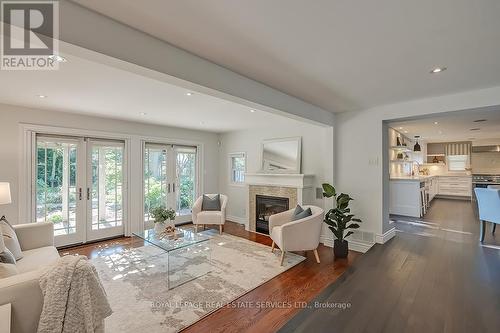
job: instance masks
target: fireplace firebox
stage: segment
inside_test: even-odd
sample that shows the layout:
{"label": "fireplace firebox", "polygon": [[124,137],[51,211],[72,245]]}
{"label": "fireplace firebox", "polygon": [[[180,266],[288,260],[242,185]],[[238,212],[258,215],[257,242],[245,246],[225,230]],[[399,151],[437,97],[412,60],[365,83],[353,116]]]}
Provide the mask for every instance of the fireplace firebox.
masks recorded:
{"label": "fireplace firebox", "polygon": [[274,214],[280,213],[289,209],[289,199],[287,198],[270,196],[256,195],[256,232],[265,234],[269,234],[269,217]]}

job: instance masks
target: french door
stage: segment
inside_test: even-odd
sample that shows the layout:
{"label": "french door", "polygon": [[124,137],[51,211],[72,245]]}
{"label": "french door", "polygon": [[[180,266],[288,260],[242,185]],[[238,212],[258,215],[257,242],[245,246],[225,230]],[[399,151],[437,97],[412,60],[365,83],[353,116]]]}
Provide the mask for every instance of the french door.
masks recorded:
{"label": "french door", "polygon": [[34,201],[34,212],[37,222],[47,221],[54,223],[55,246],[74,244],[121,235],[124,233],[124,163],[124,143],[117,141],[108,141],[86,138],[61,137],[37,135],[33,159],[36,164],[33,177],[35,192]]}
{"label": "french door", "polygon": [[198,185],[197,148],[190,146],[183,146],[166,144],[146,143],[144,147],[144,213],[146,228],[151,227],[152,218],[151,213],[152,209],[162,206],[168,208],[173,208],[176,212],[176,216],[175,223],[181,223],[191,221],[191,209],[198,194]]}

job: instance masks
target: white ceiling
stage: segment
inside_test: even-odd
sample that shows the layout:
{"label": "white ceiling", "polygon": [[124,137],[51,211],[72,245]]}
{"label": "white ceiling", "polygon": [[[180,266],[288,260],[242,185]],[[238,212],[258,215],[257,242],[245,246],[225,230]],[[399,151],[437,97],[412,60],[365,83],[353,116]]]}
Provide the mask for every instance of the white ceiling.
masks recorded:
{"label": "white ceiling", "polygon": [[[444,115],[438,116],[427,117],[414,120],[392,122],[388,125],[408,137],[412,138],[416,135],[420,135],[424,141],[431,142],[477,141],[489,139],[498,139],[494,141],[500,141],[500,107],[486,110],[474,110],[448,113]],[[474,122],[478,120],[487,120],[480,122]],[[480,129],[476,130],[471,131],[471,129]]]}
{"label": "white ceiling", "polygon": [[[106,62],[113,65],[88,60],[75,55],[63,54],[68,61],[60,64],[59,71],[2,71],[0,75],[0,103],[24,106],[33,108],[101,116],[119,119],[202,130],[220,133],[224,132],[262,127],[277,123],[286,124],[295,120],[259,110],[251,113],[251,108],[246,106],[198,92],[190,96],[185,96],[190,90],[126,70],[114,65],[115,60],[107,57]],[[39,98],[38,95],[46,95],[48,98]],[[142,117],[141,112],[147,113]]]}
{"label": "white ceiling", "polygon": [[[342,111],[365,108],[396,102],[500,85],[500,0],[421,0],[417,1],[383,0],[378,1],[300,0],[263,0],[241,1],[227,0],[207,1],[191,0],[175,1],[153,0],[146,1],[126,0],[76,0],[76,2],[249,77],[331,111]],[[446,66],[449,70],[437,75],[431,75],[428,71],[437,66]]]}

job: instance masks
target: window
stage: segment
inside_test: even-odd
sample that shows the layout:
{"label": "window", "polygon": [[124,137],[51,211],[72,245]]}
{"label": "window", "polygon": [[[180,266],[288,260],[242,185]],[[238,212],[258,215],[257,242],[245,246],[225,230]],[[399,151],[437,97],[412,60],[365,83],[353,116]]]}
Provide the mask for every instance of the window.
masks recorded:
{"label": "window", "polygon": [[463,171],[467,168],[468,162],[468,155],[450,155],[452,156],[448,156],[448,165],[449,171]]}
{"label": "window", "polygon": [[229,155],[230,159],[230,182],[233,184],[243,184],[245,180],[246,162],[246,158],[245,153],[233,153]]}

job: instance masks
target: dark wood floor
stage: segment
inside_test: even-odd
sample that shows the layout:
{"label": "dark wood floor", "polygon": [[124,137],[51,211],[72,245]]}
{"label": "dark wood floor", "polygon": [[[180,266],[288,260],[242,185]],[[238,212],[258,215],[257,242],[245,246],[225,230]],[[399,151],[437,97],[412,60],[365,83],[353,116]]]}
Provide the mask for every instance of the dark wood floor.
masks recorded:
{"label": "dark wood floor", "polygon": [[[298,254],[304,255],[308,258],[299,264],[244,295],[228,306],[220,309],[182,331],[184,332],[275,332],[281,327],[328,286],[340,277],[361,254],[350,251],[348,260],[333,260],[332,248],[320,245],[319,252],[322,264],[317,264],[312,252]],[[92,258],[122,250],[127,248],[144,246],[144,242],[134,237],[124,237],[122,238],[60,250],[60,254],[80,254]],[[243,226],[227,221],[224,232],[270,246],[272,241],[266,236],[246,231]],[[260,305],[269,302],[265,308]]]}
{"label": "dark wood floor", "polygon": [[[348,303],[351,307],[344,309],[319,309],[314,307],[303,310],[282,328],[280,332],[462,332],[500,332],[500,251],[494,248],[481,246],[478,241],[479,223],[470,202],[438,199],[433,204],[422,225],[402,222],[396,222],[398,231],[395,238],[383,245],[376,245],[352,265],[343,277],[328,287],[315,301],[322,303]],[[497,244],[500,236],[489,233],[487,241]]]}

